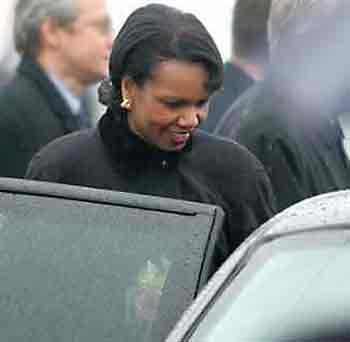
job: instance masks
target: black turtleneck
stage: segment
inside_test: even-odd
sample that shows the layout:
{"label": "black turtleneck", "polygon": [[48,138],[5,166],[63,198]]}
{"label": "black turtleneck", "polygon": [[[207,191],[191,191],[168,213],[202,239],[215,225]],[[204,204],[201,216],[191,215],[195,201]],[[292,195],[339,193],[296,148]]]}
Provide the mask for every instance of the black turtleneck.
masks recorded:
{"label": "black turtleneck", "polygon": [[98,124],[98,128],[103,142],[113,159],[117,161],[116,166],[120,168],[124,166],[129,166],[125,169],[131,169],[138,170],[153,167],[175,167],[181,155],[191,150],[191,140],[182,151],[164,151],[155,146],[148,144],[136,134],[130,130],[126,115],[124,113],[116,114],[109,110],[101,119]]}

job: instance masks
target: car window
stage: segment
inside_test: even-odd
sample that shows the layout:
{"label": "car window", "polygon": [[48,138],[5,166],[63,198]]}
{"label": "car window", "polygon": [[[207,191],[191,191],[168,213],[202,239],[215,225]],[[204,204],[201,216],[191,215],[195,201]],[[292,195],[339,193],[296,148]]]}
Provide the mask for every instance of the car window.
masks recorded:
{"label": "car window", "polygon": [[350,235],[348,231],[338,231],[296,235],[274,240],[261,246],[251,257],[244,268],[235,276],[196,329],[189,341],[194,342],[233,342],[259,342],[263,341],[276,342],[298,342],[301,335],[308,341],[315,341],[310,337],[315,336],[320,328],[334,332],[337,327],[347,327],[345,333],[350,336],[349,324],[350,320],[350,271],[348,266],[350,262]]}
{"label": "car window", "polygon": [[[150,337],[155,327],[161,321],[165,335],[195,294],[205,249],[212,224],[210,215],[186,214],[141,208],[49,197],[1,193],[0,198],[0,312],[1,340],[6,341],[132,341],[156,341],[161,335]],[[162,300],[167,295],[166,305]]]}

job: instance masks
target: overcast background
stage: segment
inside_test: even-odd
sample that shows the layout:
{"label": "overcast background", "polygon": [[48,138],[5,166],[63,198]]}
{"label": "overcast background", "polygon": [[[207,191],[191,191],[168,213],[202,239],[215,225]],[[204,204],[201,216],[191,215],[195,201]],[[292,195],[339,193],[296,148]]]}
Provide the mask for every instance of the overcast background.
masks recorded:
{"label": "overcast background", "polygon": [[231,22],[231,16],[234,0],[223,0],[211,1],[206,4],[206,1],[190,0],[165,0],[161,1],[139,0],[126,0],[122,2],[115,0],[110,0],[110,6],[113,19],[116,30],[118,30],[129,14],[138,7],[150,3],[161,3],[179,8],[193,13],[201,20],[213,37],[218,46],[224,60],[228,59],[230,55],[231,44],[230,40]]}
{"label": "overcast background", "polygon": [[[154,2],[166,4],[184,10],[194,13],[204,24],[213,37],[217,44],[224,60],[228,59],[230,56],[231,42],[230,35],[232,10],[235,0],[222,0],[212,1],[207,4],[203,1],[193,0],[126,0],[122,2],[115,0],[108,0],[110,9],[112,16],[115,29],[119,29],[129,14],[135,9],[140,6]],[[17,59],[11,57],[13,53],[12,40],[12,25],[13,15],[12,11],[15,0],[0,0],[0,10],[3,18],[0,22],[0,62],[3,64],[4,59],[10,50],[10,57],[6,62],[7,66],[17,63]]]}

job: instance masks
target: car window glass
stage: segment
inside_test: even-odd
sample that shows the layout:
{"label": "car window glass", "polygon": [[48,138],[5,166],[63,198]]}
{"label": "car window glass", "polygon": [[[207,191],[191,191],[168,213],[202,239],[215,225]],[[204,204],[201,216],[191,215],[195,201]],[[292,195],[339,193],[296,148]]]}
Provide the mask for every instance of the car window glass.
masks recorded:
{"label": "car window glass", "polygon": [[253,255],[246,266],[233,280],[202,321],[190,339],[191,342],[222,342],[243,341],[256,342],[260,341],[279,342],[296,342],[295,336],[302,336],[306,338],[322,327],[328,327],[347,326],[349,335],[350,309],[350,271],[348,266],[350,262],[350,252],[349,233],[332,233],[312,234],[309,239],[303,235],[279,239],[261,246]]}
{"label": "car window glass", "polygon": [[198,232],[199,227],[210,227],[210,217],[203,215],[187,215],[112,205],[26,195],[0,194],[0,314],[1,340],[6,341],[125,341],[149,341],[151,331],[161,318],[173,316],[169,313],[159,311],[164,291],[175,304],[187,302],[194,295],[207,236]]}

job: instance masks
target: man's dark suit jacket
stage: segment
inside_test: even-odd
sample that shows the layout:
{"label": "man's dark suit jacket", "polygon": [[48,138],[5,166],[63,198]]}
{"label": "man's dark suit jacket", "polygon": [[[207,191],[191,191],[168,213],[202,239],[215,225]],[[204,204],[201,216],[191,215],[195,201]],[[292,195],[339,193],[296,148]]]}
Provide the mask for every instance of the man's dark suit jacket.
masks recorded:
{"label": "man's dark suit jacket", "polygon": [[277,205],[279,211],[299,201],[320,194],[350,188],[350,166],[348,158],[345,154],[342,141],[343,137],[336,115],[337,111],[337,104],[334,105],[335,110],[331,112],[323,106],[319,106],[317,110],[312,110],[292,101],[281,91],[265,83],[258,90],[244,109],[244,113],[241,117],[240,123],[234,134],[237,142],[247,147],[262,163],[270,178],[277,200]]}
{"label": "man's dark suit jacket", "polygon": [[247,74],[241,69],[237,66],[230,62],[226,62],[224,66],[224,79],[222,89],[215,94],[212,98],[210,102],[209,109],[209,114],[207,120],[201,124],[201,128],[209,133],[213,133],[215,128],[222,117],[222,116],[235,100],[247,89],[254,84],[254,80]]}
{"label": "man's dark suit jacket", "polygon": [[227,137],[233,140],[236,140],[237,132],[245,116],[248,115],[252,105],[258,96],[260,91],[261,83],[260,81],[255,83],[239,96],[232,104],[227,111],[223,114],[214,131],[214,135],[217,135]]}
{"label": "man's dark suit jacket", "polygon": [[73,114],[67,104],[41,67],[35,61],[29,57],[23,57],[15,75],[14,79],[0,90],[0,176],[5,177],[23,177],[28,164],[35,152],[54,139],[63,135],[75,131],[80,127],[77,118]]}

